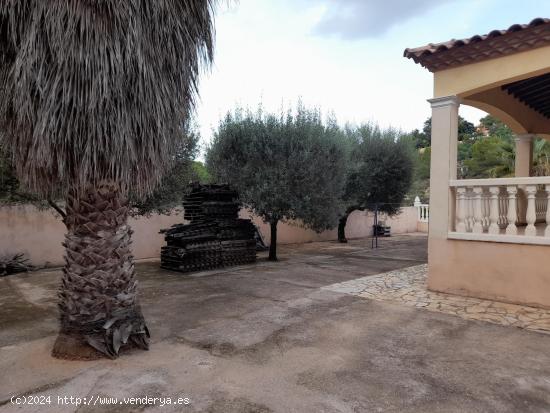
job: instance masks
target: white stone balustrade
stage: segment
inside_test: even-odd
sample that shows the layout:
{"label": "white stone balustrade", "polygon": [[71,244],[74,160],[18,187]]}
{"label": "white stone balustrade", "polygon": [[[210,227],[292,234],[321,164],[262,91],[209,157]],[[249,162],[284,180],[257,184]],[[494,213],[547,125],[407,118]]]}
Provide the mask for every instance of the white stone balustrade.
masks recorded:
{"label": "white stone balustrade", "polygon": [[448,238],[455,239],[550,245],[550,177],[517,177],[515,178],[450,180],[450,186],[454,201],[454,214],[449,221],[455,224],[449,230]]}
{"label": "white stone balustrade", "polygon": [[418,213],[418,222],[429,222],[429,204],[422,204],[419,197],[417,196],[414,201],[414,205],[417,209]]}

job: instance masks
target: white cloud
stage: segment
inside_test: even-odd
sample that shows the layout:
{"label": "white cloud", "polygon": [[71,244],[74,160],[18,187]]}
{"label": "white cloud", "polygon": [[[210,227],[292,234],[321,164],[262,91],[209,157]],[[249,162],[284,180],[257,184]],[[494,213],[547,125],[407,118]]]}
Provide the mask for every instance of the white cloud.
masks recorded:
{"label": "white cloud", "polygon": [[323,35],[335,35],[345,39],[358,39],[378,36],[387,32],[390,28],[411,18],[422,14],[451,0],[365,0],[326,0],[325,5],[325,11],[313,32]]}
{"label": "white cloud", "polygon": [[[318,1],[313,5],[312,0],[242,0],[232,9],[219,15],[217,21],[217,41],[215,65],[211,73],[203,77],[200,89],[201,101],[198,108],[198,120],[204,140],[208,143],[212,131],[226,112],[237,105],[254,107],[261,102],[266,110],[278,111],[283,104],[287,106],[302,98],[305,104],[320,107],[325,111],[333,111],[341,123],[374,121],[384,126],[392,126],[406,130],[421,128],[424,121],[430,114],[430,107],[426,101],[432,94],[432,73],[402,57],[403,49],[434,41],[447,40],[465,30],[469,35],[477,32],[466,26],[468,16],[476,16],[471,7],[456,8],[454,2],[432,10],[425,16],[418,16],[396,26],[394,30],[380,37],[349,41],[336,36],[321,36],[314,34],[314,29],[326,14],[328,8]],[[483,114],[471,108],[461,112],[469,121],[476,122]],[[459,16],[447,22],[442,16]]]}

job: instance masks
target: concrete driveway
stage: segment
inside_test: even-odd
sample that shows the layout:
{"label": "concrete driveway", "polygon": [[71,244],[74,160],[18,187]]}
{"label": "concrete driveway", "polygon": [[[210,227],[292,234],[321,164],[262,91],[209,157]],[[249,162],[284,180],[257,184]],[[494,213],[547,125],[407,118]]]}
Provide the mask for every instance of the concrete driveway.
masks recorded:
{"label": "concrete driveway", "polygon": [[[281,247],[280,262],[266,262],[264,253],[256,265],[202,273],[191,276],[159,270],[157,262],[138,265],[143,310],[152,334],[151,351],[127,354],[115,361],[72,362],[53,359],[49,354],[57,331],[55,297],[60,271],[46,271],[0,278],[0,411],[90,412],[94,411],[285,412],[550,412],[550,335],[460,318],[413,307],[371,300],[320,288],[328,285],[426,262],[426,238],[417,234],[383,239],[378,250],[370,250],[370,240],[356,240],[344,245],[330,242]],[[14,395],[33,396],[38,405],[14,405],[9,399]]]}

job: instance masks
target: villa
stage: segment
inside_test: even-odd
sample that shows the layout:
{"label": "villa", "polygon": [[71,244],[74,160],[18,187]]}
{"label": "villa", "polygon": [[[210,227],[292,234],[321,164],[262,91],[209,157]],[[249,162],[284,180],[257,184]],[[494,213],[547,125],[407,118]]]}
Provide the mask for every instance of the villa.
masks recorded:
{"label": "villa", "polygon": [[[533,139],[536,135],[550,140],[550,19],[537,18],[527,25],[516,24],[505,30],[495,30],[486,35],[477,35],[467,39],[449,41],[405,50],[404,55],[433,73],[434,95],[429,101],[432,108],[432,155],[431,160],[428,286],[431,290],[541,307],[550,307],[550,176],[532,177]],[[509,126],[516,135],[515,177],[492,179],[457,179],[457,153],[458,113],[460,105],[469,105],[480,109],[498,118]]]}

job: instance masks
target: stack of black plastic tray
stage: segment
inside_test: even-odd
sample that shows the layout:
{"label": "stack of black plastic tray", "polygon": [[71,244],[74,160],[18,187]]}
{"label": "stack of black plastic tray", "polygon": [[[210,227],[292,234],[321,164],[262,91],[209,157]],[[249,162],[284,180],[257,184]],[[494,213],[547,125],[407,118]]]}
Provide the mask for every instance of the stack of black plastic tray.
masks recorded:
{"label": "stack of black plastic tray", "polygon": [[220,267],[256,262],[256,252],[255,227],[250,220],[238,218],[240,206],[238,199],[238,193],[226,185],[207,185],[193,184],[183,202],[184,210],[184,217],[190,224],[177,224],[168,229],[161,230],[165,235],[166,246],[161,248],[161,264],[163,268],[184,272],[205,270]]}

